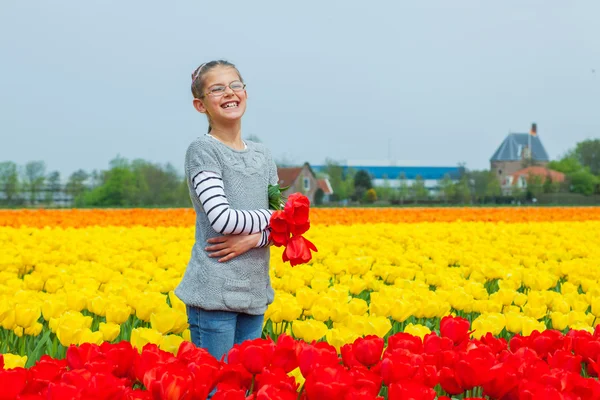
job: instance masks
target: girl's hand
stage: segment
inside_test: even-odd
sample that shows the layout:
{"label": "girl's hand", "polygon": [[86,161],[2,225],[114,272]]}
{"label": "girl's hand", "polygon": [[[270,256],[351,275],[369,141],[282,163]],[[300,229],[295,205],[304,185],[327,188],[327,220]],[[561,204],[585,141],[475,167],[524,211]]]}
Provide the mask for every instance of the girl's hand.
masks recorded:
{"label": "girl's hand", "polygon": [[262,237],[262,233],[258,233],[249,235],[226,235],[208,239],[207,241],[210,245],[205,248],[211,258],[222,257],[217,261],[221,262],[225,262],[230,260],[237,256],[243,254],[249,250],[255,248],[259,241]]}

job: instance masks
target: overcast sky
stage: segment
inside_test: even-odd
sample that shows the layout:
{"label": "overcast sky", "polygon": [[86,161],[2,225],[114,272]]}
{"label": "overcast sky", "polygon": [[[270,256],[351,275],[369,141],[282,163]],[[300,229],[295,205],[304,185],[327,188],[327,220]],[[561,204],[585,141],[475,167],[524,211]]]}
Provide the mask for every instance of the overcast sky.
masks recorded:
{"label": "overcast sky", "polygon": [[470,169],[488,168],[491,155],[509,132],[528,132],[531,123],[536,121],[541,140],[552,158],[558,157],[581,140],[600,136],[600,0],[524,0],[312,1],[218,1],[90,0],[86,1],[0,0],[0,161],[10,160],[22,165],[31,160],[44,160],[49,170],[58,170],[65,176],[77,169],[105,169],[117,154],[130,159],[141,158],[182,168],[186,145],[207,130],[206,118],[191,107],[190,73],[203,62],[221,57],[237,64],[248,86],[249,102],[243,122],[243,136],[256,135],[270,148],[277,159],[298,163],[322,164],[327,157],[336,160],[404,160],[427,165],[454,166],[464,161]]}

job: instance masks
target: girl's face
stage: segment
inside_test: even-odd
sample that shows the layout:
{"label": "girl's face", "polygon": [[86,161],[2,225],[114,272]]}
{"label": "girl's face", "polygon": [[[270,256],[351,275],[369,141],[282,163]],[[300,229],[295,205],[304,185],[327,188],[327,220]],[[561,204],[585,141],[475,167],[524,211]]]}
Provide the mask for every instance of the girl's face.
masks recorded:
{"label": "girl's face", "polygon": [[213,124],[220,122],[229,122],[240,119],[245,114],[247,94],[235,69],[228,67],[217,66],[206,73],[203,77],[204,89],[203,98],[199,99],[194,99],[194,106],[199,112],[208,114]]}

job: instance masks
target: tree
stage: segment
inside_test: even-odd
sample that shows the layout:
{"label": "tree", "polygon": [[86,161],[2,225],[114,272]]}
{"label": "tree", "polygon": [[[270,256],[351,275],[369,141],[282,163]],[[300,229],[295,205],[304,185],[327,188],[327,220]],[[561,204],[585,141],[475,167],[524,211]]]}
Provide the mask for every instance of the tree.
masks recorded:
{"label": "tree", "polygon": [[454,184],[449,174],[445,174],[442,180],[440,180],[439,184],[440,190],[444,199],[445,203],[449,203],[447,202],[454,197],[455,193],[455,189]]}
{"label": "tree", "polygon": [[571,191],[576,193],[580,193],[586,195],[591,195],[596,191],[596,187],[599,183],[599,178],[594,175],[586,168],[579,171],[569,175],[569,179],[571,186]]}
{"label": "tree", "polygon": [[325,195],[324,191],[320,188],[318,188],[315,192],[314,197],[314,201],[315,205],[319,205],[323,204],[323,200]]}
{"label": "tree", "polygon": [[61,189],[60,180],[60,174],[58,171],[54,171],[47,175],[47,181],[45,199],[47,204],[51,204],[56,194],[60,193]]}
{"label": "tree", "polygon": [[543,179],[540,175],[530,174],[527,180],[527,189],[528,197],[533,198],[538,198],[541,193],[543,193]]}
{"label": "tree", "polygon": [[395,189],[391,188],[390,182],[386,174],[383,177],[383,184],[379,187],[376,188],[376,190],[377,198],[381,200],[388,201],[390,200]]}
{"label": "tree", "polygon": [[554,161],[550,161],[548,165],[549,169],[561,172],[567,175],[577,172],[583,169],[583,166],[572,152],[568,152],[567,154],[563,156],[560,160]]}
{"label": "tree", "polygon": [[9,161],[5,162],[0,162],[0,193],[4,193],[4,196],[7,204],[11,205],[15,203],[17,196],[19,192],[19,185],[20,187],[19,176],[17,166],[14,162]]}
{"label": "tree", "polygon": [[87,172],[81,169],[79,169],[71,174],[69,177],[65,187],[65,192],[70,195],[71,195],[74,200],[85,192],[87,188],[85,182],[89,176]]}
{"label": "tree", "polygon": [[367,171],[363,170],[360,170],[356,172],[353,180],[354,184],[354,196],[358,201],[362,200],[367,190],[371,189],[372,185],[371,178]]}
{"label": "tree", "polygon": [[600,175],[600,139],[589,139],[582,142],[577,143],[576,147],[573,153],[581,165],[588,168],[591,173],[595,175]]}
{"label": "tree", "polygon": [[424,179],[419,175],[417,175],[413,183],[410,188],[411,195],[415,199],[415,203],[421,200],[425,200],[428,196],[429,192],[425,185]]}
{"label": "tree", "polygon": [[495,179],[494,175],[490,176],[490,170],[474,170],[469,172],[470,177],[469,181],[471,184],[471,190],[474,195],[476,202],[483,202],[487,196],[487,192],[488,186],[490,179]]}
{"label": "tree", "polygon": [[472,202],[470,185],[469,182],[469,178],[467,174],[463,174],[459,181],[455,184],[456,190],[456,197],[459,203],[468,204]]}
{"label": "tree", "polygon": [[499,179],[497,178],[493,172],[494,171],[489,171],[488,173],[489,177],[486,189],[486,196],[492,198],[495,203],[496,196],[497,197],[498,197],[502,195],[502,191]]}
{"label": "tree", "polygon": [[365,201],[370,204],[375,203],[373,202],[377,201],[377,194],[374,188],[370,188],[372,189],[368,189],[365,194]]}
{"label": "tree", "polygon": [[25,185],[27,190],[30,194],[30,204],[34,205],[37,199],[38,195],[42,189],[46,178],[45,176],[46,164],[42,161],[31,161],[26,164],[24,169],[25,179]]}
{"label": "tree", "polygon": [[558,182],[554,182],[551,175],[549,173],[544,181],[543,188],[543,192],[546,193],[556,193],[559,191],[560,187],[560,183]]}
{"label": "tree", "polygon": [[410,193],[410,189],[407,183],[405,173],[401,172],[398,177],[399,183],[398,191],[400,202],[400,204],[403,204],[405,199],[409,197]]}

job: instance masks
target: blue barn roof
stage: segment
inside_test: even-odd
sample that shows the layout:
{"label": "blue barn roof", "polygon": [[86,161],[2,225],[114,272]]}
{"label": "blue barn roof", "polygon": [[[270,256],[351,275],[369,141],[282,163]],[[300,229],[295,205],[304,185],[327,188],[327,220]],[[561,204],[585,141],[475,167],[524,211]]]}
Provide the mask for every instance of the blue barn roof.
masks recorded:
{"label": "blue barn roof", "polygon": [[[342,166],[344,173],[351,169],[356,171],[360,170],[364,170],[368,172],[372,179],[383,179],[387,177],[389,179],[397,179],[401,173],[404,173],[406,179],[413,180],[419,175],[426,180],[442,180],[447,173],[451,179],[460,179],[460,167],[438,167],[416,166]],[[311,167],[316,172],[323,172],[326,170],[326,166],[322,165],[312,165]]]}

